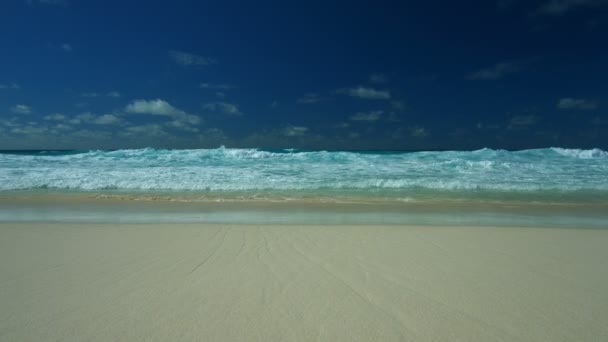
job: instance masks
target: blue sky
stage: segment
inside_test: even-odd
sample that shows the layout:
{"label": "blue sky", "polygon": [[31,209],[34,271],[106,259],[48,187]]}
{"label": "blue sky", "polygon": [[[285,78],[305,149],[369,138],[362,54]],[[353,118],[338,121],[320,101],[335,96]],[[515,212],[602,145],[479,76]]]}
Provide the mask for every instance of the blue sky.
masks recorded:
{"label": "blue sky", "polygon": [[608,148],[608,62],[608,0],[389,1],[308,1],[297,4],[283,1],[144,1],[6,0],[0,6],[0,119],[0,149],[119,148],[159,147],[186,148],[227,146],[242,147],[349,149],[474,149],[484,147],[517,149],[551,146]]}

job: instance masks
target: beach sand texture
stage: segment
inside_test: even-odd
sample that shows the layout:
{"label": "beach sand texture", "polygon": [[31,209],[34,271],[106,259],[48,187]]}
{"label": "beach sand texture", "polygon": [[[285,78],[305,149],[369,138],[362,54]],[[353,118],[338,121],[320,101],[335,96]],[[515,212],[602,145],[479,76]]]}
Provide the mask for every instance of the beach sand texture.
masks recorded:
{"label": "beach sand texture", "polygon": [[190,224],[154,225],[64,224],[16,224],[0,223],[0,341],[443,341],[608,341],[608,229],[573,229],[411,226],[237,225]]}

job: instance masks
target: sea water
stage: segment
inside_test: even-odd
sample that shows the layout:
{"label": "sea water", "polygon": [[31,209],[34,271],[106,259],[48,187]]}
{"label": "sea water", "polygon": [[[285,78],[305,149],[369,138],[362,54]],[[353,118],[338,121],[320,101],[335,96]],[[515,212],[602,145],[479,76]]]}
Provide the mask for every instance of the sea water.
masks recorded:
{"label": "sea water", "polygon": [[[533,205],[562,205],[579,210],[594,208],[595,217],[608,209],[608,152],[599,149],[585,150],[553,148],[512,151],[485,149],[473,151],[428,151],[412,152],[390,151],[322,151],[238,149],[220,147],[216,149],[168,150],[151,148],[107,151],[9,151],[0,153],[0,196],[28,193],[77,193],[125,199],[163,199],[186,202],[207,201],[251,201],[274,202],[302,201],[324,203],[384,203],[390,210],[380,217],[393,223],[399,223],[405,207],[398,204],[438,203],[445,208],[447,203],[460,203],[459,208],[472,207],[478,211],[490,202],[501,208],[512,206],[523,208]],[[22,207],[13,207],[9,211],[5,202],[0,211],[13,218]],[[178,220],[192,217],[193,212],[183,213],[162,215]],[[499,213],[482,209],[481,214],[498,217]],[[357,217],[357,213],[349,212],[343,217]],[[304,212],[302,221],[310,220],[310,215]],[[201,221],[195,211],[193,221]],[[460,211],[452,207],[452,214]],[[369,212],[383,212],[375,208]],[[363,217],[356,222],[367,222]],[[154,217],[152,212],[145,217]]]}
{"label": "sea water", "polygon": [[283,191],[294,195],[312,192],[329,195],[342,193],[411,196],[418,193],[445,194],[457,194],[495,192],[501,195],[550,193],[567,194],[591,192],[603,195],[608,192],[608,152],[600,150],[579,150],[556,148],[516,151],[493,150],[428,152],[367,152],[236,149],[159,150],[149,148],[145,149],[104,151],[33,151],[0,153],[0,191],[44,189],[90,191],[118,190],[133,191],[194,191],[202,193],[266,192]]}

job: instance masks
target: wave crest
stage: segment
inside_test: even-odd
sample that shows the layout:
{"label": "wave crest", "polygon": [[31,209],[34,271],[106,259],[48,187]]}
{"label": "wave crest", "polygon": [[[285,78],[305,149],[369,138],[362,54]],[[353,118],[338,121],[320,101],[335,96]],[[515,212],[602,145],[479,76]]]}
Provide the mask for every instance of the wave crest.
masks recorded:
{"label": "wave crest", "polygon": [[549,190],[568,191],[591,190],[608,191],[608,152],[598,149],[584,150],[557,148],[515,151],[484,149],[473,151],[417,152],[348,152],[246,149],[220,148],[214,149],[168,150],[151,148],[108,151],[97,150],[63,153],[0,154],[0,190],[50,189],[103,190],[249,191],[254,190],[328,190],[353,189],[374,191],[384,189],[408,192],[424,189],[455,191],[495,190],[500,191],[528,191]]}
{"label": "wave crest", "polygon": [[577,149],[569,149],[553,147],[551,150],[561,155],[571,157],[583,159],[600,158],[608,158],[608,152],[602,150],[597,148],[587,150]]}

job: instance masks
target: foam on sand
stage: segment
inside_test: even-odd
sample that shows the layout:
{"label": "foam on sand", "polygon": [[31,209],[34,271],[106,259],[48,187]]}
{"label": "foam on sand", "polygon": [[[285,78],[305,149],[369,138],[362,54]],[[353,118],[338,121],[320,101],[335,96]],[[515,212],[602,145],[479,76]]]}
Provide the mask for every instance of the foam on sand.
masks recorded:
{"label": "foam on sand", "polygon": [[271,225],[201,225],[0,224],[0,340],[13,341],[161,341],[184,340],[228,341],[438,341],[608,341],[608,294],[608,272],[605,261],[608,257],[608,229],[562,229],[467,227]]}

